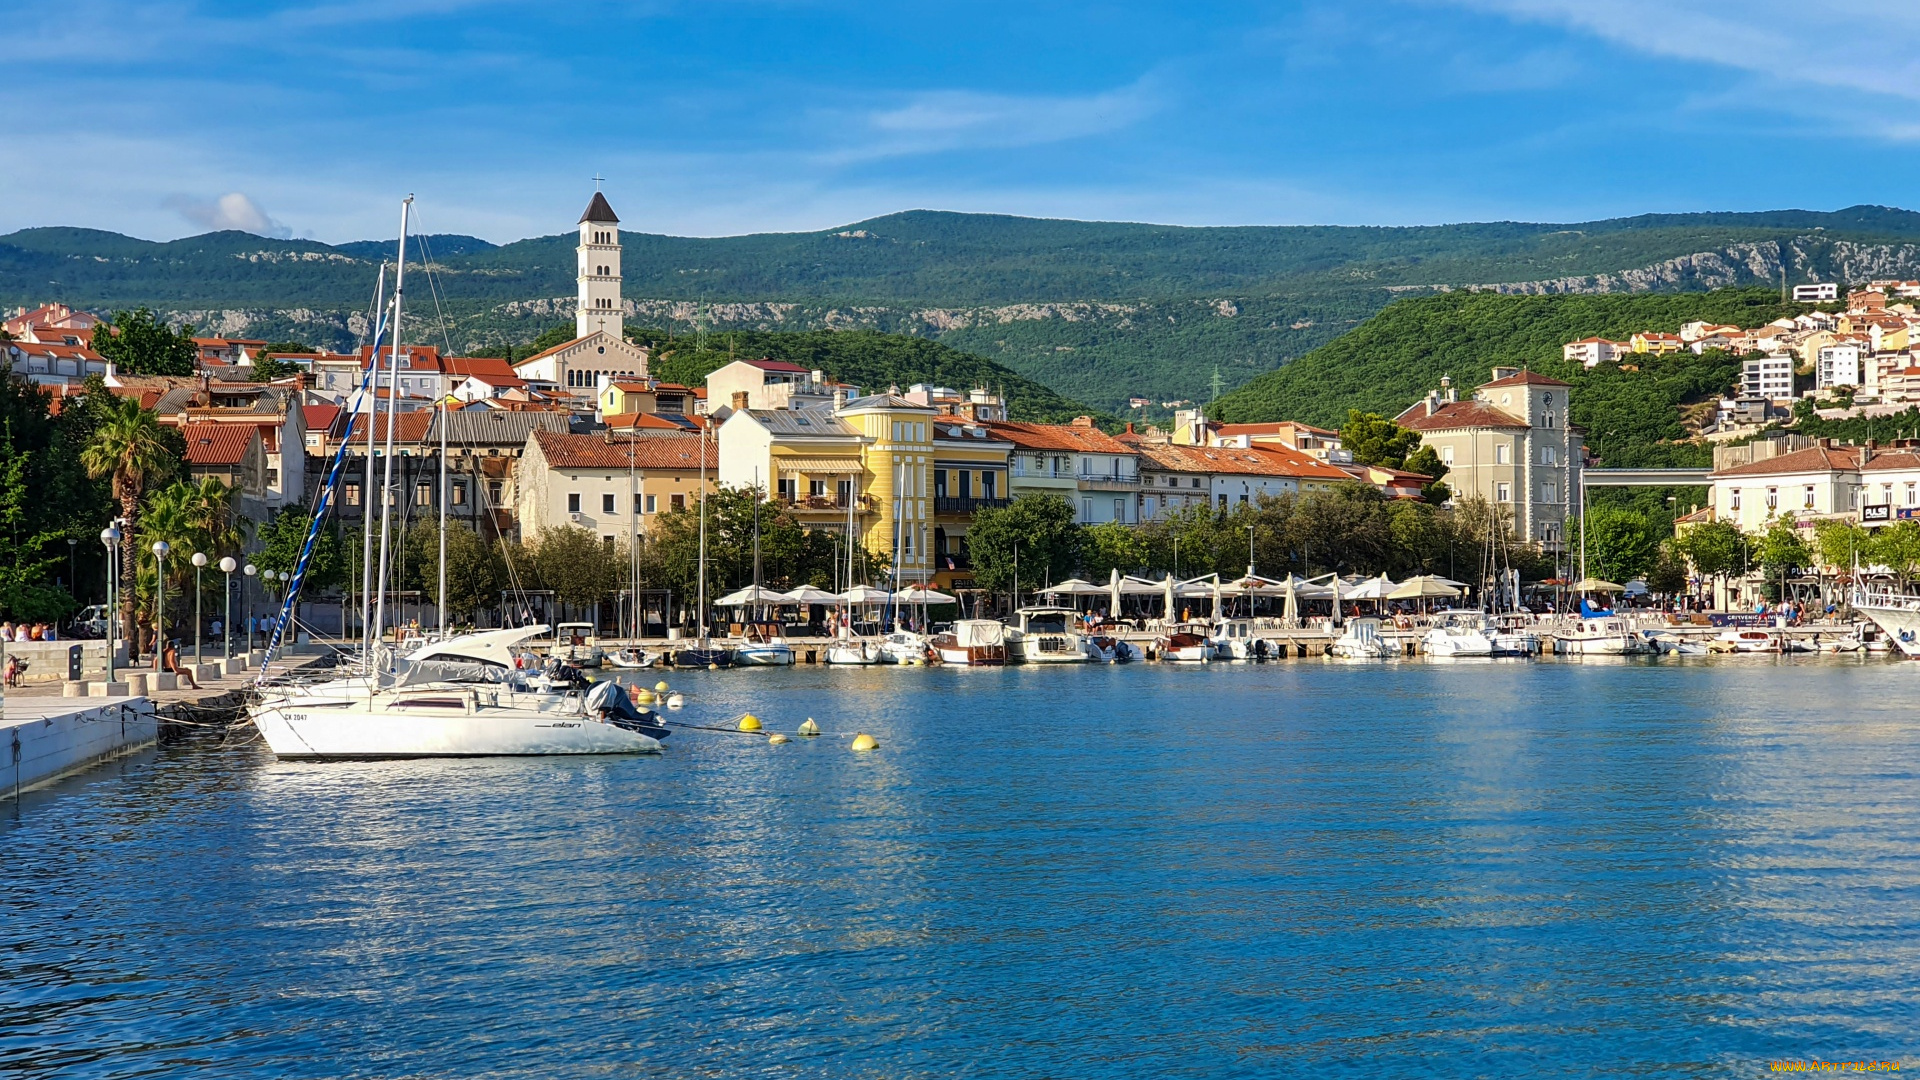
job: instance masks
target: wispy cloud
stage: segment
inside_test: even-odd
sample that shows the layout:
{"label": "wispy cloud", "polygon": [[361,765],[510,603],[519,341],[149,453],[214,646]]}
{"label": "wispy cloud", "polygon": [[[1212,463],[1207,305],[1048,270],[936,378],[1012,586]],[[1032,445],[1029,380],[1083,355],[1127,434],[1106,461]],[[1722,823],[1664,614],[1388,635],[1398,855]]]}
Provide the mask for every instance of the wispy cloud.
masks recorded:
{"label": "wispy cloud", "polygon": [[1919,22],[1912,4],[1887,0],[1846,0],[1816,4],[1774,0],[1730,4],[1722,0],[1453,0],[1455,6],[1572,28],[1635,51],[1745,71],[1772,81],[1827,87],[1920,102],[1920,60],[1910,51],[1862,48],[1861,31],[1878,27],[1893,41],[1909,36]]}
{"label": "wispy cloud", "polygon": [[175,194],[163,200],[163,206],[176,212],[192,224],[210,231],[238,230],[269,237],[284,238],[293,236],[291,228],[274,221],[252,198],[241,192],[231,192],[210,200]]}
{"label": "wispy cloud", "polygon": [[1121,130],[1149,117],[1160,108],[1161,100],[1144,79],[1128,86],[1080,96],[998,94],[964,90],[921,91],[856,116],[847,133],[851,145],[829,156],[848,161],[968,149],[997,149],[1043,145]]}

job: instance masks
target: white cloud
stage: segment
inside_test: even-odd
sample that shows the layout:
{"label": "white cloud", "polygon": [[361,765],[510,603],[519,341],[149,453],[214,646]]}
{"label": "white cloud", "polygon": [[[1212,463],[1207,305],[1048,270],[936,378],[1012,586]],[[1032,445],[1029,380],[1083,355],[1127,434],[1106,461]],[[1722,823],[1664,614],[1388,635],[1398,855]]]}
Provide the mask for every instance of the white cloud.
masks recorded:
{"label": "white cloud", "polygon": [[1720,0],[1451,0],[1457,6],[1571,28],[1640,52],[1741,70],[1776,81],[1875,94],[1906,100],[1920,100],[1920,61],[1909,50],[1862,50],[1860,31],[1874,27],[1890,41],[1908,36],[1917,24],[1913,5],[1892,0],[1849,0],[1816,4],[1777,0],[1754,0],[1736,5]]}
{"label": "white cloud", "polygon": [[292,237],[292,229],[272,220],[254,200],[241,192],[230,192],[212,200],[198,199],[183,195],[175,195],[164,200],[163,206],[177,212],[190,223],[210,231],[238,230],[269,237],[283,238]]}
{"label": "white cloud", "polygon": [[830,156],[844,161],[931,153],[957,149],[1010,148],[1059,142],[1124,129],[1156,112],[1161,104],[1144,79],[1129,86],[1081,96],[1012,95],[960,90],[929,91],[910,94],[898,103],[860,114],[848,135],[855,146]]}

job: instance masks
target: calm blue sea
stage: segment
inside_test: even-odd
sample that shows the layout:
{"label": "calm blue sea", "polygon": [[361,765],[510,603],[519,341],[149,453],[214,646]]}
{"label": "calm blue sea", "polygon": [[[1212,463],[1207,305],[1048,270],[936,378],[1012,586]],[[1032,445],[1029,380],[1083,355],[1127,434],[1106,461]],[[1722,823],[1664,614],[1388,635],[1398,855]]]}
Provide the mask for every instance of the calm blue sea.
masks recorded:
{"label": "calm blue sea", "polygon": [[741,671],[668,675],[693,700],[680,718],[700,723],[751,710],[782,730],[811,715],[830,732],[873,732],[882,749],[861,756],[837,736],[779,746],[737,736],[682,731],[662,757],[281,765],[261,746],[190,741],[98,770],[0,811],[0,1074],[100,1077],[777,1077],[1758,1076],[1771,1060],[1920,1059],[1920,663],[1744,658],[1706,662],[1404,662],[1350,666],[1314,660],[1252,666]]}

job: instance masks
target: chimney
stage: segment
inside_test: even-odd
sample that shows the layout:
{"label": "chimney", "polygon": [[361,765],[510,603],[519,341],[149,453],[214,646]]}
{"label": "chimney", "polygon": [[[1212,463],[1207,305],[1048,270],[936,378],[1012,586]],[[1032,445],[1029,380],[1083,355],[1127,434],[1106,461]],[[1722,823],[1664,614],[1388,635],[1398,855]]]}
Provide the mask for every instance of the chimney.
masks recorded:
{"label": "chimney", "polygon": [[1450,404],[1455,402],[1457,398],[1450,376],[1451,375],[1443,375],[1441,382],[1442,394],[1445,402]]}
{"label": "chimney", "polygon": [[1424,400],[1425,415],[1431,416],[1438,410],[1440,402],[1440,396],[1439,391],[1430,391]]}
{"label": "chimney", "polygon": [[748,408],[749,394],[747,391],[735,391],[732,395],[732,408],[736,411],[743,411]]}
{"label": "chimney", "polygon": [[1071,426],[1082,428],[1090,428],[1094,426],[1094,422],[1090,416],[1082,415],[1074,418],[1071,423]]}
{"label": "chimney", "polygon": [[1125,426],[1125,433],[1129,435],[1135,434],[1134,422],[1128,421]]}

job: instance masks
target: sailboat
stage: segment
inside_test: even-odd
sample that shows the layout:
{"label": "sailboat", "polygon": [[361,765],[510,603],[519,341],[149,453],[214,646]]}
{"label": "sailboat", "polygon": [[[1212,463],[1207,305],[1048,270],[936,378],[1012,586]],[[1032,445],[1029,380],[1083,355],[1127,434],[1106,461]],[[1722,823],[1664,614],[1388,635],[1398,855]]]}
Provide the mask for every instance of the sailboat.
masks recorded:
{"label": "sailboat", "polygon": [[699,510],[700,518],[697,575],[698,638],[696,646],[676,650],[673,654],[673,666],[683,668],[705,668],[730,666],[734,659],[733,650],[715,645],[709,639],[706,568],[707,564],[708,500],[706,473],[706,444],[710,434],[710,426],[702,424],[701,433],[701,465]]}
{"label": "sailboat", "polygon": [[[396,657],[383,646],[390,551],[388,501],[382,498],[379,590],[358,677],[301,687],[268,682],[269,665],[263,665],[247,713],[277,757],[290,758],[346,758],[659,752],[667,729],[651,714],[636,708],[617,687],[597,687],[590,693],[532,685],[510,664],[512,644],[546,628],[520,628],[452,638],[445,633],[446,592],[443,553],[440,586],[441,642],[428,644],[409,658]],[[317,540],[341,476],[351,425],[317,497],[311,523],[270,644],[270,661],[292,619]],[[402,204],[388,365],[389,387],[397,382],[407,234],[412,196]],[[369,415],[377,423],[380,332],[375,333]],[[390,404],[385,469],[386,490],[392,487],[392,410]]]}

